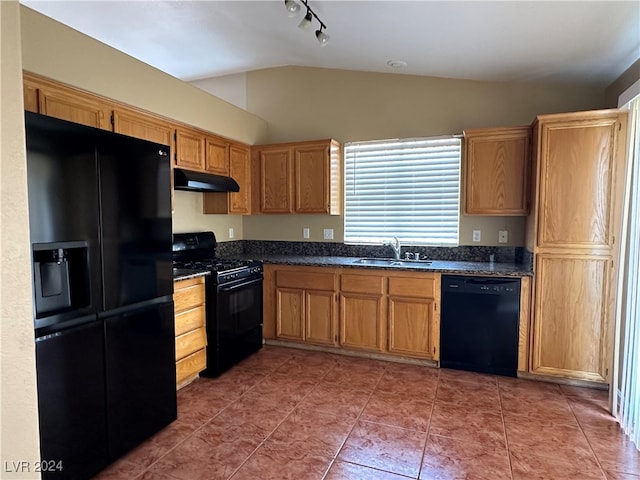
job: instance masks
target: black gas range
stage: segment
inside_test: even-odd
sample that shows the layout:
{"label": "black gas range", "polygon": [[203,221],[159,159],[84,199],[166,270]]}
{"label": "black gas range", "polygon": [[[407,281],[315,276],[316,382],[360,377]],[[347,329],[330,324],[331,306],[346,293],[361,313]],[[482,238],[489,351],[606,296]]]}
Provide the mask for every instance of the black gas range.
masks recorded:
{"label": "black gas range", "polygon": [[176,270],[175,274],[187,274],[194,271],[207,271],[211,272],[212,278],[219,284],[223,284],[250,277],[261,276],[263,271],[262,262],[255,260],[251,260],[216,258],[214,257],[196,260],[174,260],[174,267]]}
{"label": "black gas range", "polygon": [[207,325],[207,369],[200,375],[216,377],[262,347],[262,292],[263,270],[262,262],[254,260],[219,258],[216,253],[217,244],[214,232],[197,232],[182,234],[174,234],[173,249],[174,275],[186,275],[190,273],[206,271],[210,273],[206,278],[206,297],[205,302]]}

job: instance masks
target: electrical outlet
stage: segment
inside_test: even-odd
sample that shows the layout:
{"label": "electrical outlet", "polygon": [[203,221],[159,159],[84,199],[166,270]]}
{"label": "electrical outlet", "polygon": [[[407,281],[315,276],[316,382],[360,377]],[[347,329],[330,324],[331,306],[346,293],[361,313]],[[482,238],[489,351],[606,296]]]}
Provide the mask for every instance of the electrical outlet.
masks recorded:
{"label": "electrical outlet", "polygon": [[234,228],[229,228],[229,238],[232,239],[234,238]]}
{"label": "electrical outlet", "polygon": [[500,230],[498,236],[498,243],[508,243],[508,231],[506,230]]}
{"label": "electrical outlet", "polygon": [[334,230],[332,229],[324,229],[323,236],[324,239],[327,240],[332,240],[334,237]]}
{"label": "electrical outlet", "polygon": [[305,239],[309,239],[310,237],[310,229],[305,227],[304,229],[303,227],[303,238]]}
{"label": "electrical outlet", "polygon": [[473,236],[472,238],[473,242],[480,242],[481,240],[481,231],[479,230],[473,230]]}

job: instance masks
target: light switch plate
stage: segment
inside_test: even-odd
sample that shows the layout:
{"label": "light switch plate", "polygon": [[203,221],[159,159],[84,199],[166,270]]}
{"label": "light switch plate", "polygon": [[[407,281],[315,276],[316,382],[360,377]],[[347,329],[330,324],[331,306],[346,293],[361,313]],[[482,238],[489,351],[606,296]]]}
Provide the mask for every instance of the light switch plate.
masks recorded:
{"label": "light switch plate", "polygon": [[498,239],[498,243],[508,243],[508,231],[506,230],[500,230],[499,232]]}
{"label": "light switch plate", "polygon": [[480,242],[481,240],[481,231],[479,230],[473,230],[473,236],[472,238],[473,242]]}
{"label": "light switch plate", "polygon": [[324,229],[324,233],[323,238],[327,240],[330,240],[334,238],[334,230],[332,229]]}
{"label": "light switch plate", "polygon": [[234,228],[229,228],[229,238],[232,239],[234,238]]}
{"label": "light switch plate", "polygon": [[305,227],[304,229],[303,227],[303,238],[305,239],[309,239],[310,237],[310,229]]}

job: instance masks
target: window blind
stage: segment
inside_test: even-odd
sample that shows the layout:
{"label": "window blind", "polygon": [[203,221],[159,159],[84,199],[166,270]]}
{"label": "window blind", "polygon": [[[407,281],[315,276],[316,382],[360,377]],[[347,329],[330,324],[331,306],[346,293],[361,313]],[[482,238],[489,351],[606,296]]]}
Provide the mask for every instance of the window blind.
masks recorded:
{"label": "window blind", "polygon": [[461,139],[453,137],[398,139],[347,143],[344,148],[345,160],[345,242],[362,244],[371,243],[380,243],[396,235],[403,244],[437,245],[458,245],[458,239]]}

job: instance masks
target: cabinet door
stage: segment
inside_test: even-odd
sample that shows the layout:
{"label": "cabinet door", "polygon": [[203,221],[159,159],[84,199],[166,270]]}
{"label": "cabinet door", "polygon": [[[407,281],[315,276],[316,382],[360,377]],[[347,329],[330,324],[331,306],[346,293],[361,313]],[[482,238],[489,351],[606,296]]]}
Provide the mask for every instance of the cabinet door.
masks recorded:
{"label": "cabinet door", "polygon": [[432,299],[418,299],[395,297],[389,297],[388,331],[389,339],[389,352],[405,355],[427,358],[432,358],[435,353],[431,336],[432,316],[434,308],[434,303]]}
{"label": "cabinet door", "polygon": [[539,173],[540,178],[538,225],[538,247],[567,247],[575,249],[609,249],[612,245],[612,220],[616,147],[619,124],[617,113],[603,118],[541,122],[540,129],[541,140]]}
{"label": "cabinet door", "polygon": [[261,177],[260,208],[262,213],[293,213],[292,190],[293,190],[292,177],[292,170],[291,149],[287,148],[274,148],[259,151],[259,156]]}
{"label": "cabinet door", "polygon": [[333,346],[337,344],[336,325],[336,298],[334,292],[314,291],[307,291],[305,297],[305,340],[309,343],[313,343]]}
{"label": "cabinet door", "polygon": [[207,172],[221,175],[229,175],[229,142],[219,138],[207,136],[206,139],[205,164],[205,169]]}
{"label": "cabinet door", "polygon": [[198,132],[193,130],[178,128],[176,130],[176,155],[175,164],[176,166],[192,170],[204,171],[205,144],[204,136]]}
{"label": "cabinet door", "polygon": [[606,350],[610,344],[610,305],[608,301],[611,277],[611,261],[609,257],[586,256],[567,256],[551,254],[539,254],[536,261],[536,281],[533,327],[533,344],[532,373],[603,382],[608,378],[607,366],[610,353]]}
{"label": "cabinet door", "polygon": [[311,145],[294,148],[295,168],[295,213],[329,213],[330,206],[329,192],[330,188],[329,179],[329,145],[325,144]]}
{"label": "cabinet door", "polygon": [[277,338],[302,341],[304,340],[304,323],[303,319],[304,311],[304,290],[291,289],[285,288],[276,288],[276,334]]}
{"label": "cabinet door", "polygon": [[229,157],[229,173],[239,184],[240,188],[240,192],[231,192],[229,195],[229,213],[238,214],[251,214],[251,193],[250,156],[249,147],[238,145],[231,145]]}
{"label": "cabinet door", "polygon": [[39,113],[80,124],[103,129],[111,130],[111,120],[110,116],[111,110],[108,104],[101,102],[97,99],[79,92],[67,92],[62,86],[60,89],[47,87],[38,87],[38,109]]}
{"label": "cabinet door", "polygon": [[517,128],[488,129],[465,131],[465,214],[474,215],[528,215],[531,128],[527,127],[515,127]]}
{"label": "cabinet door", "polygon": [[168,123],[147,115],[137,112],[132,112],[121,109],[113,109],[113,116],[114,124],[113,126],[114,132],[119,133],[169,146],[171,146],[172,126]]}
{"label": "cabinet door", "polygon": [[229,175],[237,181],[240,188],[240,192],[231,192],[225,193],[221,192],[205,193],[203,199],[203,213],[208,214],[251,214],[251,194],[252,188],[251,184],[250,151],[248,146],[239,145],[231,145],[229,149]]}
{"label": "cabinet door", "polygon": [[383,297],[379,296],[350,293],[342,293],[340,302],[341,308],[340,319],[341,323],[340,340],[341,346],[363,350],[375,351],[379,352],[384,350],[385,341],[384,332],[385,318],[383,314]]}

